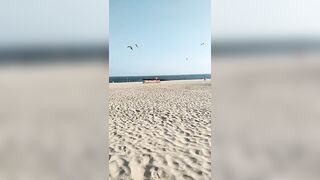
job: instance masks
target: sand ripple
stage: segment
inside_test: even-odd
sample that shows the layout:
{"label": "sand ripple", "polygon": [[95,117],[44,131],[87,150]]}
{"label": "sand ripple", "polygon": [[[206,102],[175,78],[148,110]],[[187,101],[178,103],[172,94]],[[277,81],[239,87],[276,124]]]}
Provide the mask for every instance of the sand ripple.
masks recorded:
{"label": "sand ripple", "polygon": [[125,179],[142,180],[147,179],[192,179],[197,180],[206,179],[210,179],[211,175],[210,169],[211,164],[210,159],[211,133],[210,124],[211,120],[210,103],[211,96],[210,91],[210,81],[182,81],[178,82],[163,82],[159,84],[145,84],[137,83],[115,84],[110,84],[111,93],[109,107],[110,112],[109,127],[109,137],[110,141],[109,152],[109,179]]}

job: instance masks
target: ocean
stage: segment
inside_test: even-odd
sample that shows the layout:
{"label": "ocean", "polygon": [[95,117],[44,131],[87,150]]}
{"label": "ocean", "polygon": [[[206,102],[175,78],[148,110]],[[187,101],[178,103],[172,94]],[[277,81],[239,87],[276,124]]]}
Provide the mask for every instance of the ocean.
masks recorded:
{"label": "ocean", "polygon": [[185,80],[204,79],[211,79],[211,74],[190,74],[186,75],[168,75],[150,76],[110,76],[109,79],[109,83],[113,83],[132,82],[142,82],[144,78],[145,79],[153,79],[157,78],[161,80],[161,81],[180,80]]}

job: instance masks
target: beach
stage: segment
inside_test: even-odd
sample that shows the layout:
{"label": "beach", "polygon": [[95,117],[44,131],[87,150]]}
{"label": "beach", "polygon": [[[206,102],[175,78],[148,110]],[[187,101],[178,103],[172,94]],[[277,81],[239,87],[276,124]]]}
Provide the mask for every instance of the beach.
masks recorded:
{"label": "beach", "polygon": [[108,160],[106,156],[107,138],[106,136],[107,128],[105,108],[107,102],[105,101],[106,97],[105,66],[101,63],[93,63],[92,61],[88,63],[56,63],[48,64],[0,66],[0,86],[1,90],[0,97],[0,168],[0,179],[31,180],[50,180],[54,179],[65,180],[75,179],[76,180],[94,180],[105,179],[107,172],[106,162]]}
{"label": "beach", "polygon": [[302,179],[311,180],[320,179],[320,158],[319,154],[320,148],[319,142],[320,138],[319,128],[320,124],[320,86],[319,82],[320,68],[319,55],[307,54],[298,57],[293,54],[284,54],[276,55],[224,57],[216,57],[212,66],[214,80],[213,85],[214,92],[213,96],[214,104],[214,123],[212,127],[213,135],[212,142],[214,149],[214,158],[212,162],[215,171],[212,179],[241,180],[253,179],[266,180],[298,180]]}
{"label": "beach", "polygon": [[114,180],[117,179],[131,179],[135,180],[150,179],[193,179],[198,180],[211,178],[211,113],[210,109],[211,95],[211,80],[186,80],[184,81],[169,81],[158,83],[144,84],[140,82],[134,83],[119,83],[109,84],[109,178]]}

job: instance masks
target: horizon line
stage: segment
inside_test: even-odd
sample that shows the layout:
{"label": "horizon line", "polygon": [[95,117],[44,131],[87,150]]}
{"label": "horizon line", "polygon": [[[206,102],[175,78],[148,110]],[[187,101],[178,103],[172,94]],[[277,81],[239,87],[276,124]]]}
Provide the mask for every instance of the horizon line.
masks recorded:
{"label": "horizon line", "polygon": [[147,76],[176,76],[191,75],[211,75],[211,71],[210,73],[203,73],[187,74],[170,74],[154,75],[109,75],[109,79],[111,77],[132,77]]}

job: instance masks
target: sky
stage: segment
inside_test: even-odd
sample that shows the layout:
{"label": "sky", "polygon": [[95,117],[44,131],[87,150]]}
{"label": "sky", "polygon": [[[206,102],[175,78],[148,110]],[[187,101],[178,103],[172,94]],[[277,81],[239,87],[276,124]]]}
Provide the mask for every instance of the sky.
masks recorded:
{"label": "sky", "polygon": [[319,21],[320,17],[320,13],[319,9],[320,5],[320,0],[213,0],[211,5],[212,9],[212,16],[211,23],[213,38],[220,41],[225,40],[248,39],[252,38],[253,39],[270,38],[274,39],[279,38],[320,38],[320,25]]}
{"label": "sky", "polygon": [[[92,42],[91,43],[108,41],[109,22],[114,21],[122,14],[124,27],[126,27],[125,19],[130,19],[129,25],[133,23],[139,24],[143,24],[141,18],[148,20],[154,18],[154,23],[159,28],[160,24],[156,23],[164,13],[163,19],[159,22],[165,21],[165,18],[169,19],[168,24],[174,24],[175,21],[179,20],[178,25],[188,24],[190,32],[194,23],[199,29],[210,15],[206,15],[205,19],[198,21],[196,20],[208,11],[210,4],[209,0],[112,0],[16,0],[9,0],[1,2],[0,11],[0,20],[1,24],[0,33],[0,48],[4,46],[9,46],[58,43],[62,44],[67,43],[76,43],[78,44]],[[211,25],[213,38],[225,40],[226,39],[284,37],[290,38],[299,36],[306,37],[320,37],[320,13],[319,9],[320,5],[320,0],[212,0],[211,7]],[[177,26],[163,28],[162,35],[169,31],[178,29]],[[115,6],[113,10],[120,10],[113,15],[110,11],[110,5]],[[142,29],[148,31],[150,36],[151,29]],[[109,14],[114,17],[109,20]],[[137,37],[137,32],[131,35]],[[126,10],[120,11],[122,6]],[[157,30],[153,29],[156,33],[160,32]],[[144,12],[147,16],[142,16]],[[125,30],[120,28],[120,32]],[[181,36],[188,32],[185,31]],[[181,20],[184,18],[190,20]],[[123,36],[129,37],[129,34]],[[135,27],[131,30],[139,28]],[[133,38],[133,41],[138,41]],[[191,38],[194,39],[199,36]],[[154,37],[153,40],[158,39]]]}
{"label": "sky", "polygon": [[[210,0],[110,0],[109,8],[110,12],[109,27],[110,36],[109,47],[109,76],[131,76],[154,75],[202,74],[205,73],[211,73],[211,67],[210,40],[211,42]],[[133,46],[133,51],[126,47],[129,45]],[[138,48],[134,47],[137,43]],[[204,42],[204,45],[199,45]]]}
{"label": "sky", "polygon": [[108,35],[108,0],[10,0],[8,1],[2,1],[0,8],[0,47],[10,47],[30,45],[55,44],[72,44],[99,43],[107,41]]}

